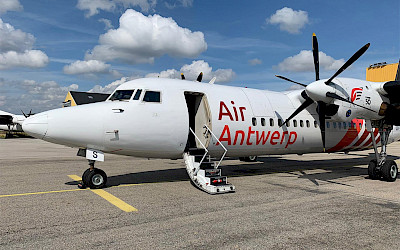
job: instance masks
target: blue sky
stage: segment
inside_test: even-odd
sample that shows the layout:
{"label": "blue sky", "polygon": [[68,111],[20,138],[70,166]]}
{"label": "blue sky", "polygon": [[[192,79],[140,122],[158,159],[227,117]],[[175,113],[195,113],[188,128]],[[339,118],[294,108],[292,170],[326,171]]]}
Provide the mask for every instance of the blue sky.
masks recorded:
{"label": "blue sky", "polygon": [[307,84],[314,80],[312,61],[310,54],[312,33],[316,32],[319,43],[322,78],[329,77],[354,53],[366,43],[371,42],[369,50],[350,68],[340,76],[365,79],[365,68],[376,62],[396,63],[400,57],[400,5],[398,0],[378,1],[239,1],[159,0],[76,0],[66,1],[44,0],[27,1],[23,0],[0,0],[0,109],[17,113],[22,109],[37,112],[59,107],[68,90],[109,92],[122,82],[141,77],[178,77],[181,71],[191,80],[201,71],[205,71],[205,81],[216,75],[218,84],[242,86],[279,91],[288,90],[292,85],[273,76],[279,74]]}

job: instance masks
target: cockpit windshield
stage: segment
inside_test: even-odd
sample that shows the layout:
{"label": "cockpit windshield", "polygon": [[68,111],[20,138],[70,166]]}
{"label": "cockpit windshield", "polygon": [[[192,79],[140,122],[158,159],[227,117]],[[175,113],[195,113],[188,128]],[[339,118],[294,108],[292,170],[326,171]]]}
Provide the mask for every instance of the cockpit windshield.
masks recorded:
{"label": "cockpit windshield", "polygon": [[111,101],[117,101],[115,100],[124,101],[129,101],[134,91],[135,90],[116,90],[113,95],[108,99]]}

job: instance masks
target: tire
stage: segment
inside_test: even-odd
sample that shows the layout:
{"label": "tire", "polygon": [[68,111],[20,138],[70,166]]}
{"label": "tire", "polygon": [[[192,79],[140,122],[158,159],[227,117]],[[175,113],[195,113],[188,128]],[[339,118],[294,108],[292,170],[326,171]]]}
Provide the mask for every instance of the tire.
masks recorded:
{"label": "tire", "polygon": [[82,176],[82,183],[87,186],[88,186],[87,178],[88,180],[87,176],[90,172],[90,168],[89,168],[85,170]]}
{"label": "tire", "polygon": [[248,162],[256,162],[257,160],[257,156],[250,156],[246,158],[248,159]]}
{"label": "tire", "polygon": [[248,162],[256,162],[257,160],[257,156],[249,156],[245,157],[239,157],[240,162],[241,161]]}
{"label": "tire", "polygon": [[87,186],[91,188],[92,189],[99,189],[104,188],[107,182],[107,176],[103,170],[95,168],[94,170],[89,172],[87,176]]}
{"label": "tire", "polygon": [[398,170],[397,165],[394,160],[390,160],[385,162],[381,169],[381,174],[382,172],[383,179],[389,182],[394,182],[397,178]]}
{"label": "tire", "polygon": [[370,179],[375,180],[380,179],[380,174],[378,170],[377,172],[377,162],[376,160],[372,160],[369,162],[368,169],[368,174]]}

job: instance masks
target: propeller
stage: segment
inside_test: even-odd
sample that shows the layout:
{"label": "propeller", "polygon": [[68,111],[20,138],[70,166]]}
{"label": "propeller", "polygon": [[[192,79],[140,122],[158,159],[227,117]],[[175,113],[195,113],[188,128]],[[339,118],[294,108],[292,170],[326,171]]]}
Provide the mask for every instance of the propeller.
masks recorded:
{"label": "propeller", "polygon": [[185,80],[185,77],[183,73],[181,73],[181,79],[184,80]]}
{"label": "propeller", "polygon": [[304,87],[307,87],[307,85],[294,81],[285,77],[278,75],[274,75],[277,77],[290,82],[297,84]]}
{"label": "propeller", "polygon": [[[325,125],[327,104],[333,99],[339,100],[345,102],[350,103],[357,106],[375,112],[370,109],[360,105],[354,103],[334,93],[335,90],[330,84],[334,78],[340,74],[351,65],[360,57],[366,52],[370,45],[369,42],[360,49],[349,59],[345,63],[336,73],[323,84],[320,80],[319,75],[319,56],[318,41],[315,33],[313,33],[312,42],[312,50],[315,72],[315,77],[316,81],[308,85],[303,84],[292,80],[282,76],[276,75],[276,77],[280,78],[287,81],[300,85],[306,88],[301,94],[305,100],[285,121],[281,126],[286,124],[298,114],[305,109],[315,102],[317,102],[317,111],[320,123],[320,128],[323,147],[325,153],[325,144],[326,140],[325,135]],[[396,78],[400,76],[399,69]]]}
{"label": "propeller", "polygon": [[315,33],[313,33],[312,44],[312,48],[314,63],[316,77],[316,81],[320,80],[319,75],[319,56],[318,43],[317,38]]}
{"label": "propeller", "polygon": [[199,76],[197,77],[197,81],[200,82],[202,81],[203,73],[204,72],[200,72]]}
{"label": "propeller", "polygon": [[21,109],[21,111],[25,118],[27,118],[33,115],[32,110],[33,109],[31,109],[28,114],[25,114]]}
{"label": "propeller", "polygon": [[329,80],[324,83],[328,85],[329,85],[330,82],[336,77],[340,74],[352,64],[360,57],[364,54],[369,47],[370,45],[370,43],[368,43],[365,45],[360,49],[349,59],[348,60]]}

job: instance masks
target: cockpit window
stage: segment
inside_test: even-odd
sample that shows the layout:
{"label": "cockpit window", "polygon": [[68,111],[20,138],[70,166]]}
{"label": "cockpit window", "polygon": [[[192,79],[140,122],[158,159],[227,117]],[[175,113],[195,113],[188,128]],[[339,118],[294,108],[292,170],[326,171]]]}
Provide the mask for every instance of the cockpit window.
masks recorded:
{"label": "cockpit window", "polygon": [[161,101],[161,97],[160,92],[156,91],[146,91],[146,92],[143,99],[144,102],[156,102],[160,103]]}
{"label": "cockpit window", "polygon": [[139,100],[142,90],[140,89],[138,89],[135,94],[133,98],[133,100]]}
{"label": "cockpit window", "polygon": [[130,100],[131,97],[134,91],[135,90],[116,90],[112,96],[111,96],[109,100],[113,101],[117,100],[122,101],[126,100]]}

